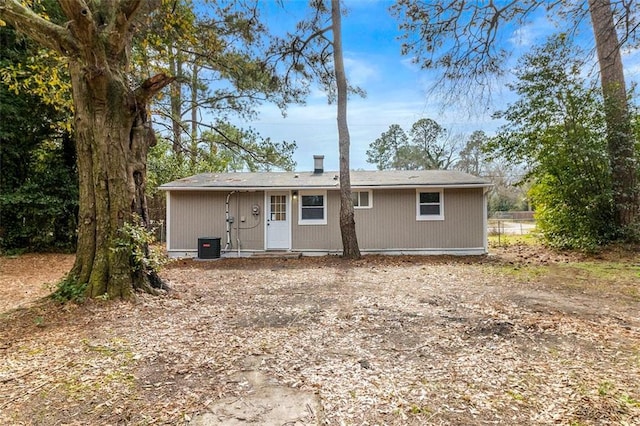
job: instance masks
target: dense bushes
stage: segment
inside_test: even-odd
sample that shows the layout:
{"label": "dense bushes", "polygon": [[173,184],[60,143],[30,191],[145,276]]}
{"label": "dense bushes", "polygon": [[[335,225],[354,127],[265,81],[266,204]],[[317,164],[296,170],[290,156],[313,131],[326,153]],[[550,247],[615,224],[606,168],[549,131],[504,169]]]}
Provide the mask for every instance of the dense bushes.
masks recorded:
{"label": "dense bushes", "polygon": [[497,115],[508,121],[489,145],[492,154],[520,165],[527,171],[525,178],[531,185],[529,196],[535,210],[539,229],[544,239],[551,245],[557,247],[590,250],[614,240],[629,238],[628,230],[616,229],[615,221],[610,159],[608,155],[603,101],[600,93],[581,77],[586,55],[571,46],[563,35],[552,39],[544,46],[523,57],[516,71],[517,82],[509,86],[519,95],[519,100]]}
{"label": "dense bushes", "polygon": [[[41,251],[54,249],[71,251],[75,245],[78,190],[74,144],[69,133],[59,123],[67,121],[69,113],[44,102],[40,95],[17,92],[0,83],[0,251],[9,252],[19,250]],[[29,57],[30,47],[18,38],[12,30],[0,27],[0,66],[5,69]]]}

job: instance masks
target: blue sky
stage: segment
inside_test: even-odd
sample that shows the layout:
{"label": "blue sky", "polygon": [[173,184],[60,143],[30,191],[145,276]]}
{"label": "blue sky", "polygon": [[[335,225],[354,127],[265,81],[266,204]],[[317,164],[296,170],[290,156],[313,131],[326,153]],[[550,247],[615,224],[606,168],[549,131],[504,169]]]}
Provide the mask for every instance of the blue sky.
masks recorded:
{"label": "blue sky", "polygon": [[[367,98],[352,96],[348,104],[348,121],[351,138],[351,169],[372,169],[376,167],[366,162],[366,151],[369,145],[393,124],[398,124],[408,132],[413,123],[422,118],[434,119],[453,134],[463,139],[474,130],[483,130],[491,136],[501,124],[490,117],[492,113],[513,101],[513,97],[506,88],[495,91],[493,105],[478,107],[473,114],[462,105],[443,105],[428,93],[436,76],[411,64],[411,58],[401,55],[397,21],[386,12],[393,2],[385,0],[348,0],[343,3],[350,12],[343,19],[343,45],[347,76],[351,83],[363,88],[367,93]],[[305,104],[289,106],[285,119],[275,106],[265,105],[260,108],[259,119],[250,123],[237,123],[255,128],[262,136],[277,140],[297,141],[298,148],[294,157],[298,170],[311,170],[313,166],[312,154],[325,154],[325,170],[338,170],[338,139],[336,121],[336,105],[327,105],[327,97],[321,90],[314,90]],[[544,18],[540,18],[512,34],[505,34],[501,41],[517,53],[525,50],[532,44],[542,41],[555,27]],[[306,0],[285,1],[285,10],[277,6],[274,0],[265,0],[264,17],[270,27],[293,25],[304,13],[307,4]],[[640,80],[640,53],[634,51],[625,53],[626,76],[628,82]]]}

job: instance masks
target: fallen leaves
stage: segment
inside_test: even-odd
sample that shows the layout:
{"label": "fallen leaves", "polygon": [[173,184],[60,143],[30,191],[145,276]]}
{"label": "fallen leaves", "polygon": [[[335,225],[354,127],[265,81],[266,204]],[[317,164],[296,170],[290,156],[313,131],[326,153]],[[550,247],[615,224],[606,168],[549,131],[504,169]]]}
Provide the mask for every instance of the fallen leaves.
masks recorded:
{"label": "fallen leaves", "polygon": [[640,321],[636,304],[612,294],[604,299],[577,291],[560,290],[499,272],[505,265],[498,259],[396,257],[388,258],[375,256],[353,263],[331,258],[221,260],[216,262],[181,261],[163,273],[177,293],[159,298],[141,294],[137,303],[93,302],[64,311],[49,303],[5,313],[0,324],[0,401],[0,423],[17,424],[95,423],[106,424],[173,424],[194,421],[219,401],[243,398],[255,391],[241,375],[254,370],[276,384],[319,395],[321,411],[310,410],[321,424],[557,424],[640,424]]}

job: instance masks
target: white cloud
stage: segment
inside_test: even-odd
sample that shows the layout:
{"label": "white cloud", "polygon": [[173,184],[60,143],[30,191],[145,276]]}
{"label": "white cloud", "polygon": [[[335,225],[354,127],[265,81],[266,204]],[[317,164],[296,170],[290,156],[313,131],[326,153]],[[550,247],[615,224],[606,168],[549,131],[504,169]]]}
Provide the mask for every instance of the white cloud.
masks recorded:
{"label": "white cloud", "polygon": [[[487,116],[469,120],[466,112],[450,111],[446,114],[440,113],[440,107],[428,101],[422,92],[409,90],[398,90],[391,95],[387,93],[375,95],[370,98],[351,98],[348,104],[348,122],[351,139],[351,167],[358,169],[375,169],[376,166],[366,163],[366,151],[371,143],[393,124],[398,124],[408,132],[413,123],[422,118],[431,118],[455,133],[469,134],[475,130],[484,130],[491,135],[497,125]],[[338,138],[336,120],[336,105],[327,105],[326,99],[311,101],[305,106],[290,106],[286,118],[282,118],[279,110],[275,107],[266,105],[261,108],[260,117],[257,121],[250,123],[235,123],[245,126],[249,125],[257,130],[264,137],[269,137],[275,141],[297,141],[298,148],[294,156],[298,170],[310,170],[312,166],[312,155],[317,154],[325,154],[325,169],[330,170],[338,170]]]}
{"label": "white cloud", "polygon": [[640,48],[629,48],[622,51],[623,61],[625,66],[625,70],[626,78],[633,82],[640,82]]}
{"label": "white cloud", "polygon": [[528,23],[515,29],[507,41],[515,48],[529,49],[533,45],[538,44],[546,38],[549,34],[554,33],[557,29],[554,23],[544,14],[541,14]]}
{"label": "white cloud", "polygon": [[417,57],[413,56],[411,57],[403,58],[400,62],[402,66],[411,71],[416,72],[420,71],[420,67],[416,62],[416,58]]}
{"label": "white cloud", "polygon": [[368,63],[364,60],[358,59],[350,55],[344,58],[345,70],[350,84],[358,86],[363,86],[379,78],[379,73],[376,67]]}

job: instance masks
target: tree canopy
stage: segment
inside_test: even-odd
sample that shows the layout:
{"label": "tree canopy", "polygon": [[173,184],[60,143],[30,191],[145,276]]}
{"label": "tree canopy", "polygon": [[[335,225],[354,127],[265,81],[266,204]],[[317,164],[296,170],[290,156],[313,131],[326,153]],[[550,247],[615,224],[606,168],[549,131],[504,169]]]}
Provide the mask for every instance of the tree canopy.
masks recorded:
{"label": "tree canopy", "polygon": [[633,239],[639,239],[640,188],[638,174],[639,161],[628,102],[621,53],[622,47],[635,48],[640,41],[638,32],[640,15],[637,7],[625,0],[590,0],[586,8],[584,2],[531,0],[507,2],[468,2],[464,0],[442,0],[426,2],[418,0],[398,0],[391,10],[399,19],[404,35],[403,53],[414,55],[414,61],[424,68],[438,70],[441,78],[439,88],[450,95],[449,100],[470,95],[465,99],[476,105],[479,96],[490,93],[491,81],[508,70],[507,64],[510,54],[506,45],[499,43],[505,36],[524,26],[536,13],[556,22],[564,34],[575,35],[585,22],[590,22],[598,59],[607,133],[607,152],[612,178],[611,182],[615,213],[614,221],[620,235]]}
{"label": "tree canopy", "polygon": [[539,229],[548,242],[558,247],[590,249],[616,238],[616,229],[611,226],[614,214],[613,196],[606,140],[606,130],[602,96],[580,77],[584,53],[567,41],[564,36],[553,38],[545,45],[524,56],[516,70],[517,81],[511,86],[520,99],[498,115],[508,121],[488,146],[493,154],[525,164],[527,173],[522,180],[532,180],[530,195],[536,211]]}
{"label": "tree canopy", "polygon": [[[229,106],[239,105],[233,94],[240,93],[270,101],[287,102],[292,99],[289,95],[276,99],[280,85],[272,78],[275,65],[257,61],[240,50],[240,39],[251,41],[253,30],[258,27],[251,15],[251,5],[243,2],[231,2],[209,33],[212,37],[195,41],[194,33],[180,40],[171,39],[170,35],[180,35],[185,25],[194,23],[188,13],[166,14],[167,6],[183,7],[187,2],[127,0],[99,1],[59,0],[59,16],[49,16],[42,8],[26,6],[17,0],[0,0],[0,18],[29,38],[62,57],[67,65],[73,94],[74,134],[79,181],[78,232],[76,260],[67,282],[74,283],[89,297],[130,298],[136,290],[151,291],[164,285],[149,262],[141,261],[140,255],[148,254],[147,240],[136,227],[144,228],[150,223],[146,198],[148,150],[157,143],[150,116],[152,100],[168,86],[184,77],[176,68],[176,75],[169,74],[157,62],[149,61],[146,73],[135,72],[138,62],[132,62],[137,45],[132,41],[148,23],[162,22],[162,27],[155,31],[156,36],[167,33],[165,53],[174,52],[178,64],[184,59],[177,53],[207,43],[204,49],[192,51],[192,71],[210,66],[231,85],[214,106],[223,110],[222,102]],[[204,99],[194,95],[205,93],[200,81],[186,79],[193,89],[187,100],[193,105]],[[203,56],[211,50],[218,54],[221,49],[227,52],[215,68]],[[279,145],[268,142],[261,147],[266,159],[272,158]],[[172,122],[183,124],[182,110],[171,116]],[[249,6],[249,19],[236,12],[244,6]],[[191,144],[188,148],[200,151],[201,146]],[[295,89],[291,96],[304,93]],[[227,33],[221,23],[229,24]],[[245,137],[242,142],[255,143]],[[150,51],[150,45],[141,47]],[[191,76],[202,75],[194,71]],[[282,145],[288,150],[292,145]],[[209,141],[216,139],[207,135]]]}
{"label": "tree canopy", "polygon": [[412,125],[408,136],[402,128],[396,124],[391,125],[388,131],[381,134],[380,138],[371,143],[367,153],[367,162],[376,165],[379,170],[389,169],[406,170],[449,169],[455,164],[458,153],[458,144],[451,136],[449,132],[432,119],[425,118],[417,121]]}
{"label": "tree canopy", "polygon": [[172,142],[172,149],[177,161],[187,160],[191,169],[198,163],[219,164],[223,165],[228,163],[207,161],[203,158],[219,152],[233,152],[234,168],[243,162],[248,170],[261,165],[289,168],[295,165],[290,158],[295,142],[274,142],[250,129],[239,129],[229,124],[229,119],[234,116],[249,120],[256,118],[256,107],[265,102],[274,103],[284,110],[288,103],[300,101],[304,92],[285,83],[277,71],[277,62],[268,57],[267,45],[271,38],[268,29],[260,22],[258,3],[220,2],[207,2],[195,4],[190,0],[164,1],[156,14],[148,16],[143,30],[136,36],[133,51],[133,74],[139,78],[160,72],[177,77],[152,104],[156,124],[162,136]]}
{"label": "tree canopy", "polygon": [[[71,112],[47,96],[53,91],[46,89],[57,86],[60,82],[52,81],[53,86],[37,86],[42,89],[33,93],[24,93],[24,87],[31,87],[36,77],[44,68],[37,66],[34,73],[28,74],[23,67],[34,58],[42,59],[42,51],[28,41],[18,36],[14,30],[0,26],[0,69],[6,84],[0,84],[0,170],[0,251],[27,250],[41,251],[55,249],[69,250],[75,247],[77,196],[78,189],[75,170],[75,153],[72,136],[68,130]],[[25,117],[38,117],[33,120],[25,120]]]}

